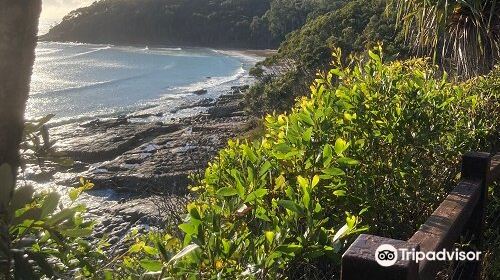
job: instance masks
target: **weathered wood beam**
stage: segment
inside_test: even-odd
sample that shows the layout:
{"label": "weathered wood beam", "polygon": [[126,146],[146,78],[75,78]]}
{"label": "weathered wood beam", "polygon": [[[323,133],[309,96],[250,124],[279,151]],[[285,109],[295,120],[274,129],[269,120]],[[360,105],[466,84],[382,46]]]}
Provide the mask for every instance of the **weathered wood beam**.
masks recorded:
{"label": "weathered wood beam", "polygon": [[342,263],[341,280],[364,280],[368,279],[375,280],[416,280],[418,276],[418,267],[415,261],[403,261],[400,257],[394,265],[385,267],[377,263],[375,255],[377,249],[380,245],[387,244],[392,245],[396,250],[405,249],[419,251],[418,244],[371,235],[361,234],[351,245],[342,257]]}

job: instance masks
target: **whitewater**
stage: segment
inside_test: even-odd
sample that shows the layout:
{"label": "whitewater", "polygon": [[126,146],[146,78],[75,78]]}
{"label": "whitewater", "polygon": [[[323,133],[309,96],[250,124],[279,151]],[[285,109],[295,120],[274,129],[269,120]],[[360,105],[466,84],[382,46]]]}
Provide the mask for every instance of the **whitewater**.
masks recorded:
{"label": "whitewater", "polygon": [[[34,119],[53,114],[53,123],[64,123],[92,119],[98,117],[111,117],[144,112],[164,112],[163,118],[182,117],[173,115],[169,111],[175,111],[178,116],[182,111],[171,110],[184,104],[206,98],[214,98],[230,90],[232,86],[251,83],[252,79],[248,74],[248,70],[262,58],[243,54],[239,52],[232,52],[198,48],[172,48],[132,47],[71,43],[47,42],[39,42],[36,51],[36,58],[32,76],[30,97],[28,101],[26,119]],[[200,96],[192,92],[206,88],[207,94]]]}

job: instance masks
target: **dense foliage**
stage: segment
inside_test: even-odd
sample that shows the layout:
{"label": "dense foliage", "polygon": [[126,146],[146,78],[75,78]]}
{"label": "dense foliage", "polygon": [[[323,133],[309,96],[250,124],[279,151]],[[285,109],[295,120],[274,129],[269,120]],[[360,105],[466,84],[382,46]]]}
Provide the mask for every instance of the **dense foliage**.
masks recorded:
{"label": "dense foliage", "polygon": [[397,16],[404,30],[406,37],[410,38],[416,50],[423,54],[429,55],[441,61],[442,66],[458,74],[463,78],[469,78],[479,74],[489,73],[500,60],[500,3],[496,0],[436,0],[432,1],[412,0],[390,0],[391,8],[397,9]]}
{"label": "dense foliage", "polygon": [[458,85],[436,76],[438,69],[422,59],[383,63],[381,51],[369,52],[366,59],[352,61],[351,66],[343,67],[337,51],[333,69],[318,78],[311,88],[311,96],[300,99],[290,114],[268,115],[265,120],[265,137],[253,142],[231,141],[191,188],[199,197],[187,207],[188,217],[179,227],[184,234],[177,237],[161,234],[140,235],[116,270],[124,276],[128,273],[139,275],[147,271],[157,276],[180,278],[226,278],[273,279],[326,275],[338,277],[340,255],[351,235],[362,230],[392,238],[407,239],[430,213],[454,184],[457,177],[460,155],[469,150],[488,150],[498,144],[499,91],[487,86],[478,91],[476,84],[484,83],[483,79]]}
{"label": "dense foliage", "polygon": [[302,26],[310,16],[322,14],[336,8],[346,1],[342,0],[333,1],[321,0],[217,0],[213,1],[199,0],[142,0],[138,1],[124,0],[101,0],[88,7],[75,10],[65,17],[61,23],[50,30],[49,34],[41,38],[48,40],[71,41],[98,43],[140,44],[169,44],[167,45],[255,48],[273,48],[278,46],[288,33]]}
{"label": "dense foliage", "polygon": [[[60,24],[51,29],[48,35],[41,37],[48,40],[73,41],[99,43],[143,44],[165,44],[169,45],[256,48],[275,48],[284,40],[287,34],[303,27],[306,22],[316,21],[303,31],[311,36],[316,33],[326,41],[309,41],[310,44],[318,44],[317,49],[327,43],[344,48],[347,52],[352,49],[363,50],[368,36],[372,42],[381,39],[391,41],[394,28],[382,14],[384,1],[374,1],[368,5],[359,1],[334,0],[223,0],[210,1],[202,0],[142,0],[138,1],[122,0],[101,0],[88,7],[77,9],[66,16]],[[283,48],[285,53],[297,48],[298,38],[304,35],[295,35]],[[323,63],[328,62],[329,58],[322,57],[311,59],[312,64],[317,63],[319,59],[323,59]],[[311,57],[315,55],[311,48],[301,49]],[[338,43],[327,39],[333,36],[338,37]],[[316,19],[325,14],[325,19]]]}
{"label": "dense foliage", "polygon": [[[72,277],[76,275],[87,276],[94,275],[97,271],[97,262],[104,258],[104,254],[96,244],[92,244],[85,238],[92,234],[94,223],[84,218],[86,210],[85,205],[74,203],[83,191],[90,189],[93,185],[83,179],[80,186],[70,191],[69,196],[70,204],[64,208],[60,202],[60,195],[55,191],[51,192],[35,193],[35,189],[30,185],[24,185],[17,187],[10,201],[3,201],[4,205],[9,206],[0,218],[0,224],[8,229],[8,233],[2,232],[2,238],[0,242],[0,274],[13,275],[15,279],[38,279],[42,276],[60,278]],[[10,167],[5,164],[0,167],[0,191],[4,191],[14,182]],[[2,195],[2,199],[7,197]]]}
{"label": "dense foliage", "polygon": [[[3,163],[0,167],[0,234],[0,275],[8,275],[13,275],[15,279],[38,279],[42,276],[58,278],[66,278],[78,275],[83,276],[93,276],[97,271],[98,262],[105,257],[99,246],[105,244],[90,243],[87,238],[91,235],[95,223],[86,216],[86,206],[76,201],[82,193],[92,188],[93,184],[83,179],[80,180],[80,185],[70,189],[67,198],[63,199],[57,191],[38,191],[31,185],[19,180],[10,200],[8,194],[16,183],[11,166]],[[47,165],[56,165],[67,166],[72,165],[72,160],[54,149],[55,141],[50,140],[46,123],[54,116],[50,115],[43,118],[25,122],[22,141],[20,146],[21,162],[21,169],[38,167],[43,174]]]}
{"label": "dense foliage", "polygon": [[350,54],[363,52],[364,50],[380,43],[384,44],[387,60],[407,57],[407,51],[403,43],[403,37],[396,30],[394,18],[385,13],[385,1],[376,0],[366,1],[356,0],[358,1],[350,1],[336,9],[331,10],[325,14],[322,14],[306,23],[302,28],[291,33],[281,45],[278,53],[257,66],[258,67],[251,72],[260,79],[259,83],[252,88],[248,100],[249,106],[253,112],[264,114],[273,110],[284,111],[289,109],[298,97],[306,95],[317,71],[324,71],[329,68],[331,60],[331,52],[339,46],[343,51],[345,60]]}
{"label": "dense foliage", "polygon": [[63,19],[62,23],[54,27],[44,39],[64,41],[72,41],[97,43],[136,44],[159,44],[201,46],[211,46],[240,47],[246,46],[259,47],[265,47],[273,44],[271,37],[261,18],[269,8],[269,0],[218,0],[212,1],[196,0],[104,0],[96,2],[88,7],[78,9],[72,12]]}

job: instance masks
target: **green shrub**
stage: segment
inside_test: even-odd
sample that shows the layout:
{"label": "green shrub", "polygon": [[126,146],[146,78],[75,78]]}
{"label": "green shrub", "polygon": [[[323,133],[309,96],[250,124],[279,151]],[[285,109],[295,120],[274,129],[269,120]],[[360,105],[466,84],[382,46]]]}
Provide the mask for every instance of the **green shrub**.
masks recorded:
{"label": "green shrub", "polygon": [[[369,227],[371,233],[402,239],[408,238],[428,216],[453,185],[457,177],[460,155],[469,150],[486,150],[499,140],[494,136],[498,131],[498,91],[478,92],[473,87],[478,81],[457,85],[448,81],[446,77],[438,78],[438,69],[422,59],[383,64],[381,49],[376,49],[363,58],[353,60],[349,67],[342,67],[340,50],[334,54],[334,68],[324,75],[320,75],[311,88],[311,97],[300,99],[289,114],[269,115],[265,118],[265,137],[253,142],[232,141],[209,166],[202,178],[196,178],[192,189],[199,197],[188,206],[188,217],[179,227],[184,233],[183,240],[184,248],[175,255],[160,246],[155,247],[162,253],[160,258],[149,255],[144,251],[136,252],[135,262],[137,267],[175,278],[246,278],[269,279],[308,277],[321,274],[338,276],[340,255],[352,238]],[[169,236],[158,241],[143,244],[153,247],[155,243],[176,242]]]}
{"label": "green shrub", "polygon": [[[82,185],[69,191],[70,204],[64,207],[60,204],[60,195],[56,192],[50,192],[36,193],[33,187],[29,185],[23,185],[16,188],[11,201],[3,201],[8,207],[0,218],[0,229],[8,228],[8,233],[2,232],[2,238],[0,242],[0,262],[3,266],[0,273],[13,276],[17,279],[39,279],[43,276],[50,278],[65,278],[79,276],[93,276],[97,271],[97,263],[105,257],[100,248],[96,248],[96,244],[91,244],[86,238],[92,233],[94,222],[84,218],[86,207],[80,204],[75,204],[76,199],[84,191],[89,189],[94,185],[82,179]],[[4,190],[14,182],[10,167],[5,164],[0,167],[0,190]]]}

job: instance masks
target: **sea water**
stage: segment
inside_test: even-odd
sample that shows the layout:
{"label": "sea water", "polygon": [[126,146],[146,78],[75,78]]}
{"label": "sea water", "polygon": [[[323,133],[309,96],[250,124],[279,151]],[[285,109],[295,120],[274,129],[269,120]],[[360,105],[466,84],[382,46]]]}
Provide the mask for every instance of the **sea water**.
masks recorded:
{"label": "sea water", "polygon": [[[167,114],[170,110],[183,104],[190,103],[203,98],[214,97],[228,91],[233,85],[241,85],[252,82],[247,70],[261,58],[243,55],[235,52],[227,52],[208,49],[179,48],[128,47],[120,46],[73,43],[39,42],[36,51],[36,57],[31,84],[31,90],[26,112],[26,119],[34,119],[54,113],[53,123],[60,123],[86,120],[101,117],[111,117],[140,112],[153,112],[159,112]],[[193,92],[202,89],[209,91],[206,95],[198,96]]]}

